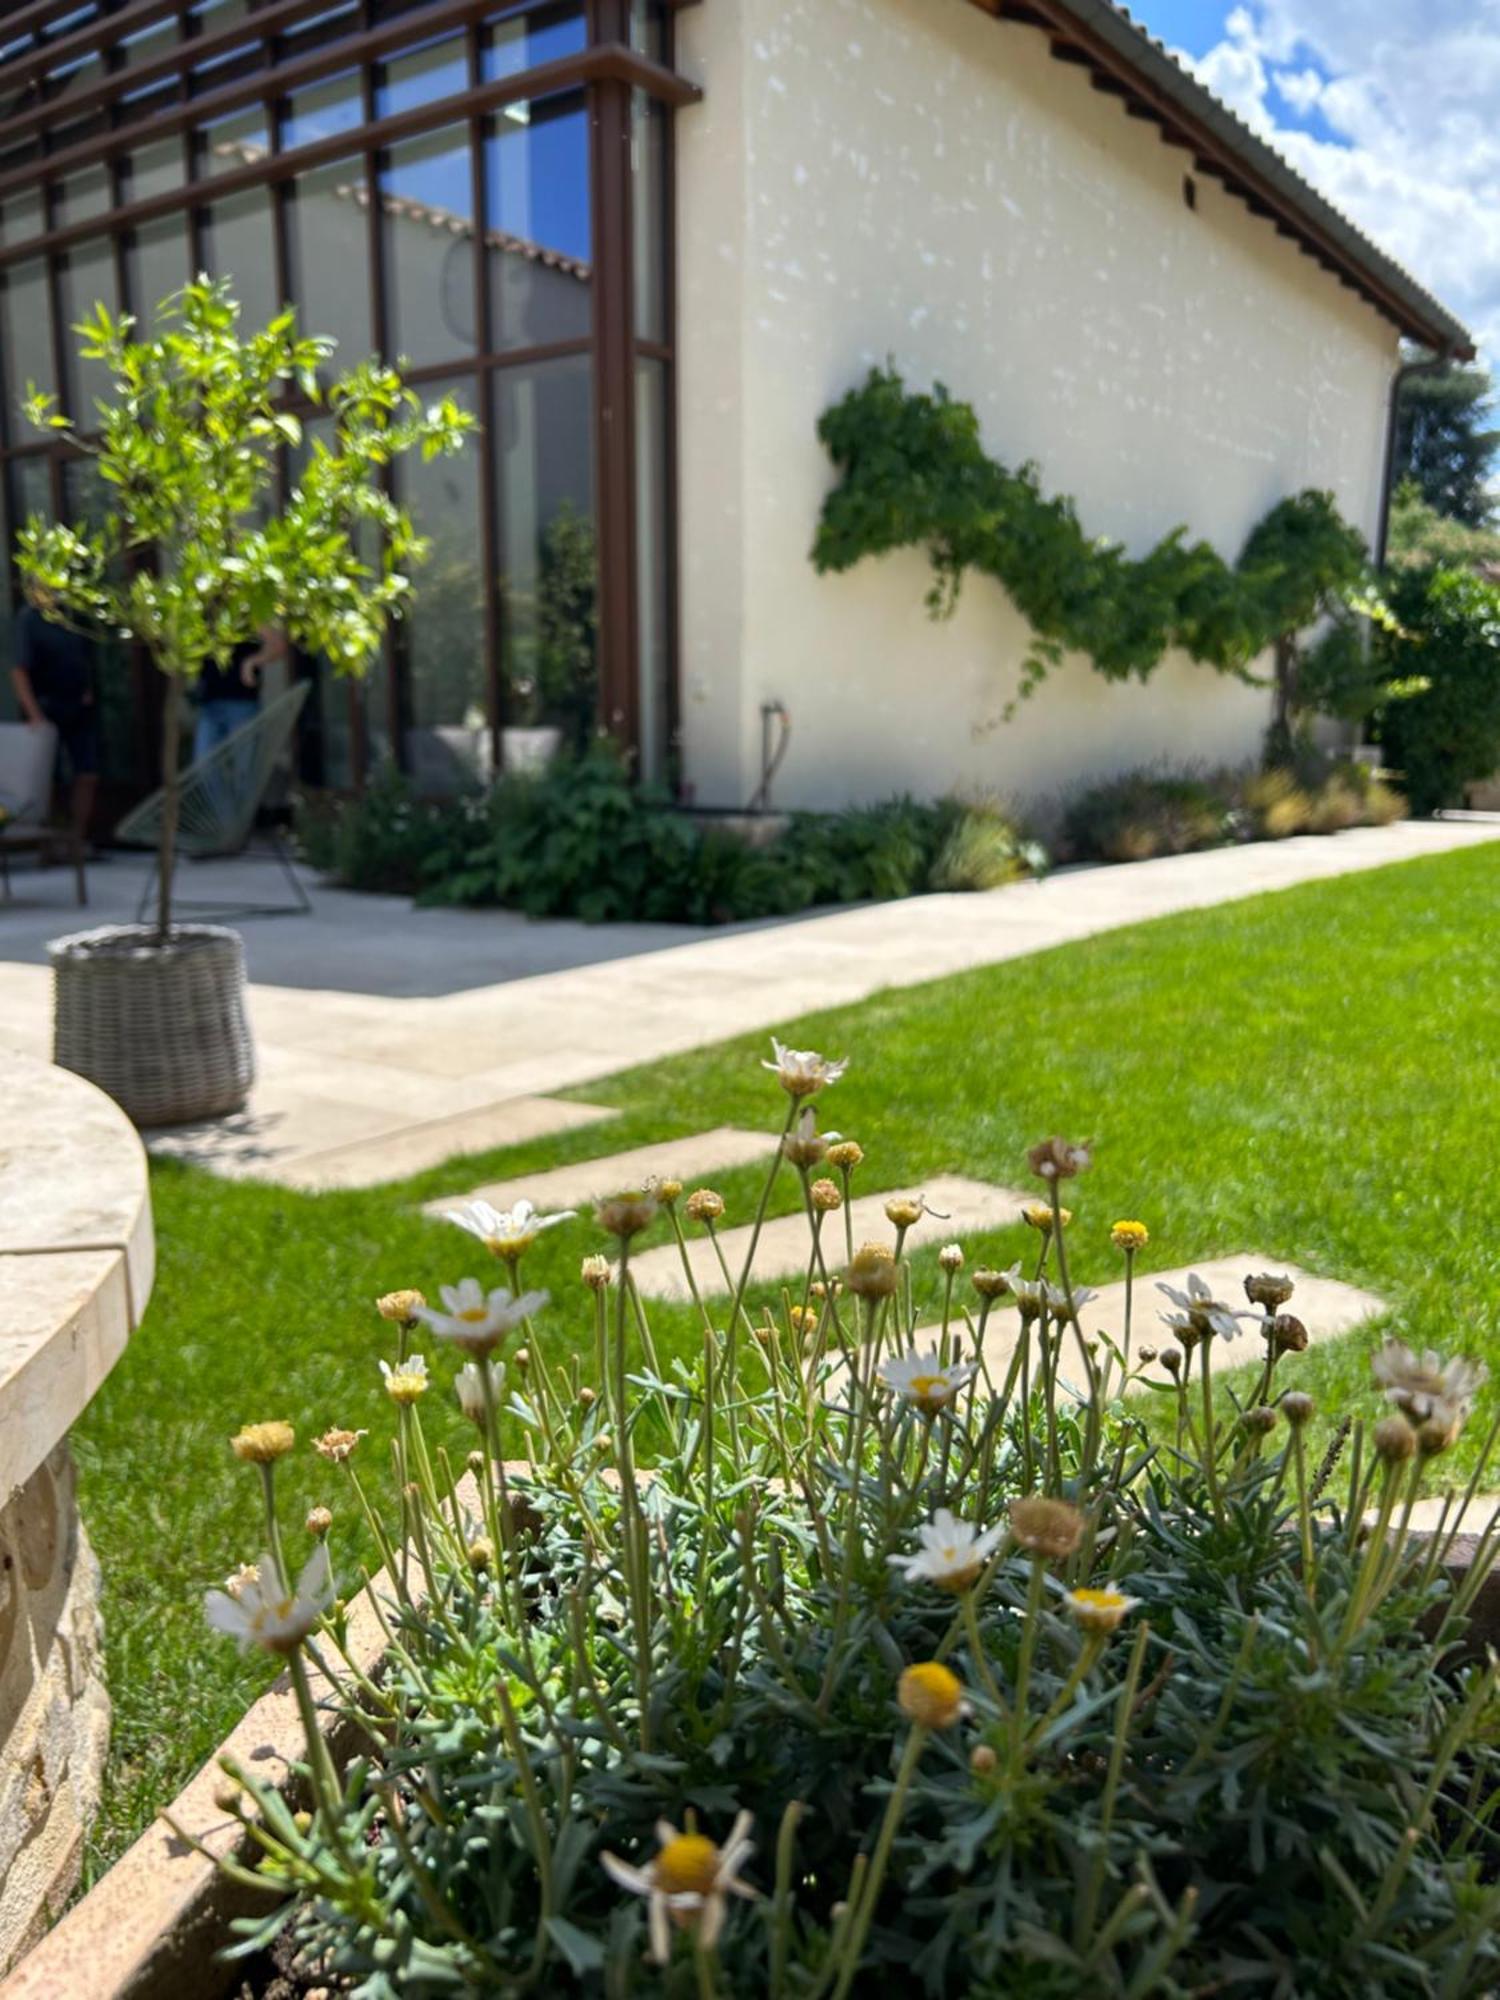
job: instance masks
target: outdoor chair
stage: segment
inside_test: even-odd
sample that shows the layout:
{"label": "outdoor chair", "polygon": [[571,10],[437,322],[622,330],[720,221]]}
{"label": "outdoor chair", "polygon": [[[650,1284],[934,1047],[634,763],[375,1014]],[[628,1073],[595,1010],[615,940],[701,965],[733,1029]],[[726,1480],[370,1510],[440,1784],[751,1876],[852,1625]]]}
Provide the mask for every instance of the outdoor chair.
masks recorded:
{"label": "outdoor chair", "polygon": [[[251,719],[180,774],[179,813],[174,860],[224,858],[244,853],[254,829],[256,818],[279,763],[288,746],[312,684],[303,679],[263,705]],[[177,907],[212,914],[221,920],[310,912],[311,904],[293,866],[286,838],[278,828],[270,833],[271,850],[293,892],[292,902],[236,906],[183,900]],[[117,825],[114,838],[126,844],[158,849],[162,833],[164,793],[159,790],[136,806]],[[141,921],[157,885],[148,873],[137,910],[137,922]]]}
{"label": "outdoor chair", "polygon": [[9,859],[11,852],[48,850],[59,842],[67,846],[74,867],[77,902],[81,907],[87,904],[84,837],[78,828],[58,829],[48,824],[58,735],[51,722],[36,726],[21,722],[0,724],[0,841],[0,900],[11,901]]}

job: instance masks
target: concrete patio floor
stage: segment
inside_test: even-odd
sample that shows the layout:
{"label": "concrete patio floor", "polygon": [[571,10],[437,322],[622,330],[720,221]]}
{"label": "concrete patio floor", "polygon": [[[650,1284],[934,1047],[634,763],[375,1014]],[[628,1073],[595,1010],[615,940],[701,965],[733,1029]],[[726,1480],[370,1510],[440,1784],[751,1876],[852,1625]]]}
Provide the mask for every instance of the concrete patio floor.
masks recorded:
{"label": "concrete patio floor", "polygon": [[[254,1174],[302,1186],[375,1184],[468,1152],[531,1138],[607,1114],[549,1096],[628,1066],[785,1021],[812,1006],[838,1004],[1036,951],[1136,921],[1500,839],[1500,817],[1416,822],[1163,859],[1119,868],[1079,869],[982,895],[936,895],[709,933],[682,927],[537,923],[496,911],[416,911],[403,899],[354,895],[308,880],[314,914],[244,922],[261,1075],[246,1113],[208,1129],[151,1135],[150,1143],[230,1174]],[[133,915],[144,861],[119,855],[91,873],[92,908],[76,912],[63,870],[15,874],[15,903],[0,906],[0,1048],[50,1054],[48,937]],[[274,866],[255,859],[202,866],[188,875],[186,893],[251,901],[275,892]]]}

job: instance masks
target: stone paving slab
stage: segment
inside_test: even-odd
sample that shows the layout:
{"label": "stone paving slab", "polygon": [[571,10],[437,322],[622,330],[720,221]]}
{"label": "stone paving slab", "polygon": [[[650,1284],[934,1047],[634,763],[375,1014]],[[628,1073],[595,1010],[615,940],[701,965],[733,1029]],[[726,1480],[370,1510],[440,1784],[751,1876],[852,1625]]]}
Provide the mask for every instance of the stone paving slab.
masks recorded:
{"label": "stone paving slab", "polygon": [[25,1482],[90,1401],[127,1345],[132,1327],[131,1300],[124,1255],[116,1249],[0,1254],[0,1297],[5,1303],[0,1340],[0,1506]]}
{"label": "stone paving slab", "polygon": [[373,1186],[420,1172],[458,1156],[528,1142],[618,1117],[614,1109],[546,1097],[514,1096],[436,1119],[412,1123],[375,1102],[361,1106],[299,1090],[267,1108],[259,1093],[250,1109],[225,1119],[153,1133],[148,1140],[151,1152],[186,1160],[232,1178],[262,1178],[309,1191]]}
{"label": "stone paving slab", "polygon": [[723,1126],[683,1138],[644,1146],[515,1179],[489,1183],[472,1190],[425,1204],[425,1213],[439,1218],[463,1199],[482,1199],[505,1211],[523,1197],[543,1211],[584,1207],[598,1197],[637,1187],[652,1178],[674,1177],[688,1184],[720,1172],[771,1156],[778,1144],[777,1134]]}
{"label": "stone paving slab", "polygon": [[[926,1248],[965,1233],[1013,1224],[1026,1197],[1010,1189],[946,1174],[916,1186],[857,1197],[851,1205],[855,1246],[866,1241],[892,1242],[895,1232],[884,1211],[886,1202],[898,1195],[924,1195],[930,1212],[906,1234],[908,1247]],[[762,1229],[757,1247],[752,1280],[759,1283],[805,1273],[812,1245],[807,1217],[800,1212],[771,1219]],[[631,1259],[631,1270],[643,1295],[682,1300],[691,1296],[676,1244],[658,1246]],[[723,1275],[712,1243],[695,1228],[689,1234],[689,1254],[697,1283],[705,1296],[725,1293]],[[736,1284],[754,1231],[751,1224],[720,1230],[718,1239],[732,1279]],[[825,1252],[830,1269],[842,1267],[845,1259],[845,1225],[843,1213],[829,1215],[824,1226]]]}
{"label": "stone paving slab", "polygon": [[[1313,1345],[1343,1334],[1388,1309],[1386,1302],[1370,1291],[1308,1272],[1293,1264],[1249,1252],[1139,1276],[1134,1286],[1132,1352],[1138,1355],[1142,1344],[1161,1349],[1171,1343],[1171,1331],[1161,1321],[1159,1313],[1176,1309],[1155,1287],[1161,1281],[1185,1290],[1188,1275],[1195,1271],[1224,1303],[1244,1307],[1243,1277],[1265,1271],[1292,1277],[1297,1290],[1285,1309],[1303,1321]],[[1123,1341],[1125,1289],[1123,1281],[1102,1288],[1081,1314],[1086,1334],[1105,1333],[1119,1346]],[[1015,1353],[1019,1332],[1018,1315],[999,1301],[986,1331],[985,1356],[992,1376],[999,1381]],[[1263,1357],[1264,1345],[1257,1318],[1242,1322],[1235,1337],[1216,1340],[1213,1365],[1216,1373]],[[1064,1347],[1063,1375],[1081,1381],[1083,1370],[1071,1340]],[[1296,1361],[1279,1364],[1289,1380]]]}

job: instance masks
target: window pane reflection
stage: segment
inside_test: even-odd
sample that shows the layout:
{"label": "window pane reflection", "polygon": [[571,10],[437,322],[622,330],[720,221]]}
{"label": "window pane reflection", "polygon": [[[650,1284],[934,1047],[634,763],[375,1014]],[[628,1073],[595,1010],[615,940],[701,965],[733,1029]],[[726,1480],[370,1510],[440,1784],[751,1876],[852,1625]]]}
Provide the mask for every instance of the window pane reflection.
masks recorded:
{"label": "window pane reflection", "polygon": [[330,370],[336,374],[368,357],[374,348],[368,301],[368,185],[362,162],[349,160],[310,170],[291,181],[286,223],[290,275],[300,328],[305,333],[331,336],[337,343]]}
{"label": "window pane reflection", "polygon": [[525,15],[494,23],[485,32],[481,47],[481,71],[484,82],[513,76],[534,66],[580,52],[586,46],[587,34],[582,0],[564,0],[564,4],[539,8]]}
{"label": "window pane reflection", "polygon": [[465,38],[458,34],[407,55],[398,56],[378,66],[375,99],[377,116],[384,117],[464,91],[469,81]]}
{"label": "window pane reflection", "polygon": [[14,412],[32,384],[45,393],[58,390],[52,356],[50,308],[44,263],[39,259],[15,263],[6,269],[0,282],[0,347],[5,369],[5,392],[9,411]]}
{"label": "window pane reflection", "polygon": [[132,308],[141,322],[141,338],[150,334],[162,303],[181,289],[190,278],[188,237],[185,216],[176,213],[141,225],[135,232],[128,260]]}
{"label": "window pane reflection", "polygon": [[488,123],[485,143],[486,255],[493,336],[498,349],[512,349],[589,336],[591,321],[591,230],[588,123],[583,93],[570,93],[543,101],[506,106]]}
{"label": "window pane reflection", "polygon": [[597,699],[597,569],[594,522],[591,368],[587,355],[499,371],[495,378],[495,449],[500,547],[499,592],[506,723],[557,726],[566,741],[581,746],[593,731]]}
{"label": "window pane reflection", "polygon": [[253,330],[265,325],[281,307],[276,280],[270,191],[262,186],[218,201],[204,211],[203,244],[209,271],[214,277],[231,279],[233,291],[242,307],[241,329]]}
{"label": "window pane reflection", "polygon": [[[418,531],[431,539],[430,557],[417,574],[415,600],[402,629],[409,693],[409,723],[404,744],[406,764],[418,789],[437,794],[491,775],[488,684],[479,508],[480,452],[475,438],[456,456],[423,462],[416,453],[406,456],[398,464],[398,492]],[[423,394],[452,394],[464,408],[475,408],[473,382],[467,378],[437,385]]]}
{"label": "window pane reflection", "polygon": [[256,106],[215,121],[197,134],[197,169],[200,177],[207,177],[254,163],[266,157],[270,148],[267,120],[263,107]]}
{"label": "window pane reflection", "polygon": [[293,93],[287,98],[281,125],[281,140],[284,150],[355,129],[363,123],[362,93],[358,73],[352,71]]}
{"label": "window pane reflection", "polygon": [[111,241],[103,239],[72,247],[59,261],[59,297],[66,328],[64,338],[68,359],[68,383],[65,400],[69,412],[85,432],[97,428],[94,399],[108,394],[111,378],[103,362],[82,358],[80,337],[73,329],[82,321],[95,317],[95,307],[102,302],[113,314],[119,306],[114,253]]}
{"label": "window pane reflection", "polygon": [[388,150],[381,171],[381,199],[386,261],[388,345],[392,356],[403,356],[416,366],[465,356],[476,351],[471,155],[465,126],[446,127]]}

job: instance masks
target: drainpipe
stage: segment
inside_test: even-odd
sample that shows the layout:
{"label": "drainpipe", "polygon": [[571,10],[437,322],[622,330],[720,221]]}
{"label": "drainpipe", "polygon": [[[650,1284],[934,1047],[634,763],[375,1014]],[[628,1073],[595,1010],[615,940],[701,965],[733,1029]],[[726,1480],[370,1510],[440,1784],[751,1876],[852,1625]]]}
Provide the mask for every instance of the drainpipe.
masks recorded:
{"label": "drainpipe", "polygon": [[1382,571],[1386,561],[1394,478],[1399,404],[1402,390],[1406,382],[1422,374],[1439,372],[1452,364],[1456,343],[1449,342],[1436,356],[1403,364],[1394,372],[1389,389],[1385,451],[1375,550],[1375,568]]}

